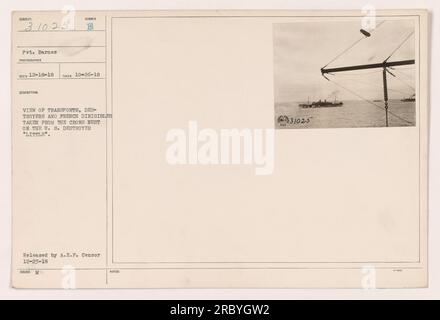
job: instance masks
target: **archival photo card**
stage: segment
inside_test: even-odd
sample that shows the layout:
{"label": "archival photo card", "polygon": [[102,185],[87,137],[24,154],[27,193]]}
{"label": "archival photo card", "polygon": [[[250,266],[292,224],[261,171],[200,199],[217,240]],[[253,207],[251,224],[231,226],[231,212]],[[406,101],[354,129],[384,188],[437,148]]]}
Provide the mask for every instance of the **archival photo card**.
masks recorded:
{"label": "archival photo card", "polygon": [[12,16],[12,174],[13,238],[11,278],[13,288],[422,288],[428,284],[427,204],[428,130],[428,13],[421,10],[394,10],[365,13],[357,11],[80,11],[71,16],[60,11],[16,11]]}

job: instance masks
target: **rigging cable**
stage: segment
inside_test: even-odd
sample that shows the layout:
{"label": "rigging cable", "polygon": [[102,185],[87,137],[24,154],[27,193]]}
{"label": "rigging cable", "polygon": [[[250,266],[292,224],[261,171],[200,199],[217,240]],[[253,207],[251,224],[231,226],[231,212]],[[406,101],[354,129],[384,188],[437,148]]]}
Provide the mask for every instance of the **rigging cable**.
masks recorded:
{"label": "rigging cable", "polygon": [[[322,68],[325,68],[330,64],[346,53],[348,51],[358,44],[360,42],[368,37],[368,36],[363,35],[365,36],[363,36],[357,40],[352,44],[344,50],[329,62]],[[387,21],[381,21],[372,32],[378,29],[382,24],[386,22]]]}
{"label": "rigging cable", "polygon": [[330,64],[336,60],[341,56],[358,44],[361,41],[367,37],[363,36],[347,48],[342,52],[339,54],[324,66],[323,68],[325,68]]}
{"label": "rigging cable", "polygon": [[[414,75],[412,76],[403,72],[400,69],[399,71],[396,67],[396,69],[391,69],[394,71],[398,73],[405,78],[410,81],[414,81],[413,80]],[[414,68],[412,73],[414,74]]]}
{"label": "rigging cable", "polygon": [[400,78],[395,76],[394,78],[404,84],[410,88],[414,91],[415,91],[415,88],[404,80]]}
{"label": "rigging cable", "polygon": [[[357,79],[347,79],[353,82],[355,82],[365,86],[371,86],[379,88],[382,88],[382,85],[377,84],[376,81],[366,82],[368,81],[361,81]],[[388,90],[406,95],[412,94],[412,92],[410,93],[406,92],[396,89],[392,88],[388,88]],[[397,79],[401,81],[403,80]],[[379,72],[382,73],[382,71]],[[338,76],[340,76],[339,74]]]}
{"label": "rigging cable", "polygon": [[[388,91],[394,92],[406,95],[409,95],[413,93],[411,90],[411,92],[407,92],[392,88],[389,88],[388,86]],[[380,85],[364,82],[352,80],[355,82],[357,82],[366,86],[369,85],[378,88],[382,88],[382,86]]]}
{"label": "rigging cable", "polygon": [[[407,35],[407,36],[388,57],[385,61],[388,61],[403,45],[413,36],[415,32],[413,31]],[[415,91],[415,88],[411,85],[402,79],[399,79],[401,78],[395,76],[395,78],[401,82],[406,85],[410,88]],[[402,75],[408,76],[402,72],[396,69],[392,69],[395,71],[396,71]]]}
{"label": "rigging cable", "polygon": [[387,61],[401,48],[406,41],[408,41],[411,36],[414,35],[414,31],[412,31],[399,45],[388,57],[388,58],[384,60]]}
{"label": "rigging cable", "polygon": [[[330,80],[331,82],[340,87],[348,91],[359,98],[368,103],[382,110],[385,110],[385,108],[365,98],[353,91],[333,80]],[[405,119],[388,110],[388,114],[389,114],[400,120],[401,120],[411,125],[415,125],[412,122]]]}

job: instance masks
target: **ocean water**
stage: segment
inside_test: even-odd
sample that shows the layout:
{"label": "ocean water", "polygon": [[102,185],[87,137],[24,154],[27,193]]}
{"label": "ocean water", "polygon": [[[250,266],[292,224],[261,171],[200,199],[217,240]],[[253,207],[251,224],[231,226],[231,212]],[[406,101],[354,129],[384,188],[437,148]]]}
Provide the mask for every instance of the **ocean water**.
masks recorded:
{"label": "ocean water", "polygon": [[[385,127],[386,125],[384,108],[377,107],[365,101],[344,101],[344,105],[339,107],[321,108],[302,108],[297,104],[305,102],[293,102],[279,103],[275,104],[275,127],[282,129],[305,128],[345,128],[368,127]],[[416,126],[416,117],[415,102],[403,102],[399,100],[389,100],[389,127],[395,127]],[[384,102],[373,102],[380,106],[384,106]],[[285,121],[278,121],[281,116]],[[287,117],[290,120],[286,121]]]}

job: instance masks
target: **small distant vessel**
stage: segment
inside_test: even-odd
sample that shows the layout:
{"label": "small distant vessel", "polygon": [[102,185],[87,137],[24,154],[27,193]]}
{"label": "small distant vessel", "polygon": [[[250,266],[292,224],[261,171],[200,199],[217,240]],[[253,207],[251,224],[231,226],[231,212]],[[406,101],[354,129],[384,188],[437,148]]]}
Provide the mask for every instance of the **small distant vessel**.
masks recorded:
{"label": "small distant vessel", "polygon": [[381,99],[377,99],[373,100],[373,102],[383,102],[383,100]]}
{"label": "small distant vessel", "polygon": [[303,103],[299,104],[299,107],[304,108],[320,108],[335,107],[339,107],[343,105],[343,102],[335,100],[337,99],[335,97],[335,99],[333,102],[325,100],[320,100],[312,102],[308,101],[307,103]]}
{"label": "small distant vessel", "polygon": [[416,98],[415,100],[415,94],[413,94],[413,95],[407,98],[401,99],[402,102],[415,102]]}

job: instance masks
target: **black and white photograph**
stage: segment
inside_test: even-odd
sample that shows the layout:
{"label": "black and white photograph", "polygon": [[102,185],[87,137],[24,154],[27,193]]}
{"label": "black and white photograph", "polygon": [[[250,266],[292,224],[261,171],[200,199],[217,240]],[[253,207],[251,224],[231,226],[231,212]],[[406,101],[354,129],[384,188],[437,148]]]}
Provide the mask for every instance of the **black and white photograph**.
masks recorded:
{"label": "black and white photograph", "polygon": [[273,25],[274,50],[275,129],[314,128],[398,127],[410,127],[416,125],[416,68],[415,35],[416,20],[408,19],[378,19],[368,23],[361,19],[341,21],[317,21],[313,20],[290,23],[279,23]]}

